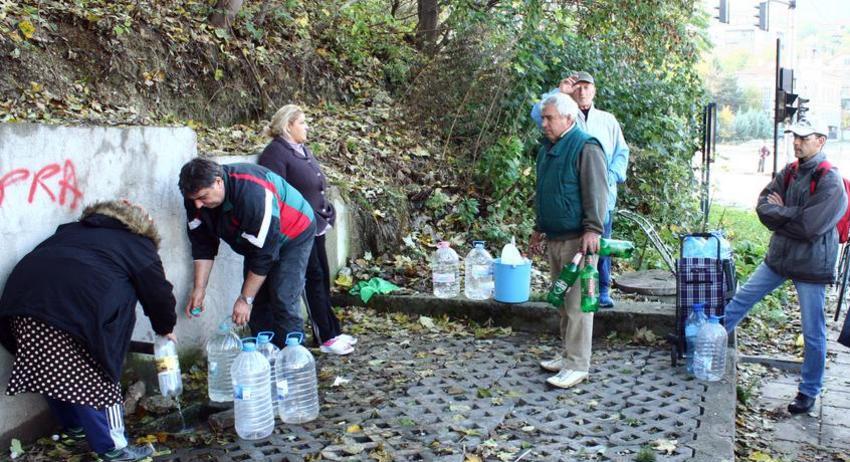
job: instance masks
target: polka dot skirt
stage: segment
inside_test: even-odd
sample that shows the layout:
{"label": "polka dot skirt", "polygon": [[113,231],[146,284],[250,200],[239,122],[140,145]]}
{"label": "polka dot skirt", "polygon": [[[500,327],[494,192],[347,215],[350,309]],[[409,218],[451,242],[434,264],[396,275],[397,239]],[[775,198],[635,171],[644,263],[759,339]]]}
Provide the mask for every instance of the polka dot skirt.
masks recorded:
{"label": "polka dot skirt", "polygon": [[94,407],[99,409],[123,402],[119,384],[113,382],[86,349],[69,334],[30,317],[12,317],[12,328],[17,344],[17,349],[6,394],[11,395],[29,392],[42,394],[61,401]]}

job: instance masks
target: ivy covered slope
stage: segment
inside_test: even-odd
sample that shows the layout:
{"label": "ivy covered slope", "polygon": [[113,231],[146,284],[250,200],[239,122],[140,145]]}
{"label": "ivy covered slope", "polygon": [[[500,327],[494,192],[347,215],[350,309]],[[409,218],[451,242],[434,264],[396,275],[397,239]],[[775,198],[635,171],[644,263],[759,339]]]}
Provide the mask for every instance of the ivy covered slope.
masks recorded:
{"label": "ivy covered slope", "polygon": [[[668,237],[672,231],[692,226],[695,189],[689,161],[698,144],[703,86],[694,68],[704,43],[704,20],[696,1],[679,0],[658,4],[613,1],[465,0],[361,0],[353,2],[274,0],[255,2],[187,0],[0,0],[0,122],[187,125],[198,131],[200,151],[205,154],[251,154],[265,146],[259,130],[279,106],[292,101],[305,105],[313,129],[310,142],[331,177],[360,209],[359,219],[368,231],[365,249],[380,253],[401,252],[418,258],[435,239],[487,238],[496,247],[512,234],[524,239],[531,230],[535,148],[539,135],[528,116],[530,104],[572,70],[588,70],[597,78],[597,106],[617,115],[633,153],[628,182],[621,191],[620,205],[650,215]],[[393,260],[401,272],[416,272],[404,262]],[[214,8],[238,6],[228,11]]]}

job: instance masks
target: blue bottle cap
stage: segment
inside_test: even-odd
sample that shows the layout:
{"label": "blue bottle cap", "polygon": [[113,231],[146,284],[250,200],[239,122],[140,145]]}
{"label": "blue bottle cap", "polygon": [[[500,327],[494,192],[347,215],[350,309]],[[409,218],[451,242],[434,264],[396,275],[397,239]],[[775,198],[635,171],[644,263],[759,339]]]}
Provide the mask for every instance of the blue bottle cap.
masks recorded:
{"label": "blue bottle cap", "polygon": [[696,312],[700,311],[704,311],[705,305],[704,303],[696,303],[692,305],[692,310]]}
{"label": "blue bottle cap", "polygon": [[475,241],[473,241],[473,247],[479,248],[483,248],[485,244],[485,241],[477,240]]}
{"label": "blue bottle cap", "polygon": [[256,346],[257,348],[256,341],[257,341],[256,337],[248,337],[241,339],[242,343],[242,352],[252,352],[256,351]]}
{"label": "blue bottle cap", "polygon": [[270,331],[262,331],[257,334],[257,343],[259,344],[263,344],[270,343],[273,337],[274,337],[274,333]]}
{"label": "blue bottle cap", "polygon": [[219,332],[221,333],[225,333],[227,332],[231,329],[227,320],[223,320],[219,325]]}
{"label": "blue bottle cap", "polygon": [[292,332],[287,335],[285,345],[288,346],[294,346],[301,345],[304,335],[300,332]]}

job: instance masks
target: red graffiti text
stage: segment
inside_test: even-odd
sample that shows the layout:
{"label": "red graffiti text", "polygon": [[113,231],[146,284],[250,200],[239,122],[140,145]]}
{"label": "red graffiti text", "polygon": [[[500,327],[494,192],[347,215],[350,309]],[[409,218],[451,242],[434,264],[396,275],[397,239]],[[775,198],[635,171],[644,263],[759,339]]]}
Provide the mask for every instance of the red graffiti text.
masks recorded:
{"label": "red graffiti text", "polygon": [[77,184],[74,162],[66,159],[61,167],[59,163],[50,164],[34,171],[24,168],[16,168],[0,177],[0,206],[3,205],[7,189],[19,183],[24,187],[28,185],[27,203],[32,204],[37,194],[47,196],[52,202],[57,202],[63,206],[68,204],[71,209],[75,209],[83,195]]}

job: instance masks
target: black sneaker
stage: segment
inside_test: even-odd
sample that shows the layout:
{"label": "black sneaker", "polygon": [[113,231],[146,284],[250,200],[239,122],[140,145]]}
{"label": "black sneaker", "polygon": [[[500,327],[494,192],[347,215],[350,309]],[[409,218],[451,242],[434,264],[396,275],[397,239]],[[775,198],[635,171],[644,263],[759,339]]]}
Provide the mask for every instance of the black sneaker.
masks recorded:
{"label": "black sneaker", "polygon": [[108,461],[131,462],[152,461],[153,448],[149,445],[141,446],[129,445],[122,449],[114,450],[104,453],[98,455],[98,461]]}
{"label": "black sneaker", "polygon": [[789,413],[794,414],[798,414],[807,413],[811,410],[815,403],[816,398],[808,396],[802,393],[798,393],[792,402],[788,405],[788,409]]}

